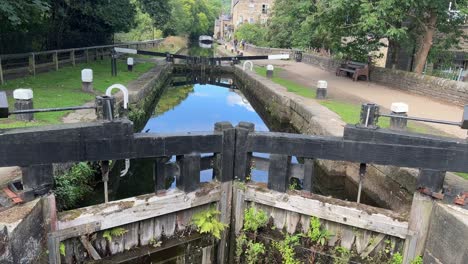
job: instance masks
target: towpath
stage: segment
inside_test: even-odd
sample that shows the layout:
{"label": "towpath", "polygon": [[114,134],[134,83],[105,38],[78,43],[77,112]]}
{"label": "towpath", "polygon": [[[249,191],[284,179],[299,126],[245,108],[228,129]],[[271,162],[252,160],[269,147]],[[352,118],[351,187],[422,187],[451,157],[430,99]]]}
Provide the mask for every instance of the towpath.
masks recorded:
{"label": "towpath", "polygon": [[[318,67],[303,63],[298,63],[291,60],[287,61],[281,61],[265,60],[263,61],[255,61],[256,65],[264,66],[270,64],[282,68],[281,77],[311,88],[315,86],[318,80],[326,80],[328,83],[328,92],[333,95],[350,102],[368,102],[375,103],[387,109],[389,109],[393,102],[403,102],[409,105],[409,115],[419,117],[437,119],[460,122],[463,114],[463,108],[455,105],[440,101],[435,98],[414,94],[371,82],[361,81],[354,82],[349,78],[337,76],[333,73],[323,70]],[[451,126],[429,123],[426,124],[451,136],[462,138],[467,138],[467,131],[455,126]],[[244,55],[255,55],[246,53]]]}

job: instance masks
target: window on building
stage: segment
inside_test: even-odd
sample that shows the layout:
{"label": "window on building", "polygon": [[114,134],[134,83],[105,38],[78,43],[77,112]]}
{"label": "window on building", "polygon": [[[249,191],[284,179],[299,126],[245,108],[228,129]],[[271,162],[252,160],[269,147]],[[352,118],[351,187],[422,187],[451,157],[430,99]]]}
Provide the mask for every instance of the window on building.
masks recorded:
{"label": "window on building", "polygon": [[268,12],[268,5],[264,4],[262,6],[262,14],[267,14]]}
{"label": "window on building", "polygon": [[249,22],[250,24],[254,24],[255,22],[254,18],[249,18]]}

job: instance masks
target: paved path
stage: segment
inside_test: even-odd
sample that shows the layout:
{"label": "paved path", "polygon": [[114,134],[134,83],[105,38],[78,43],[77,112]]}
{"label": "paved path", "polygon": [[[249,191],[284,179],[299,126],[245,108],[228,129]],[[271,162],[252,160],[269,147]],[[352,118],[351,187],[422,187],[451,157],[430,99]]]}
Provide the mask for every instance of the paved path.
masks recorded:
{"label": "paved path", "polygon": [[[342,77],[338,77],[333,73],[328,72],[314,66],[303,63],[298,63],[291,61],[256,61],[257,65],[273,64],[284,69],[283,77],[287,78],[300,84],[312,87],[315,86],[318,80],[326,80],[328,84],[329,93],[334,94],[338,94],[342,97],[350,96],[350,101],[358,101],[375,103],[385,108],[389,109],[392,102],[403,102],[409,104],[409,115],[420,117],[460,122],[463,114],[463,108],[461,107],[434,100],[432,98],[406,92],[370,82],[363,81],[353,82],[350,78]],[[467,131],[455,126],[426,123],[428,125],[445,133],[455,137],[466,138]]]}

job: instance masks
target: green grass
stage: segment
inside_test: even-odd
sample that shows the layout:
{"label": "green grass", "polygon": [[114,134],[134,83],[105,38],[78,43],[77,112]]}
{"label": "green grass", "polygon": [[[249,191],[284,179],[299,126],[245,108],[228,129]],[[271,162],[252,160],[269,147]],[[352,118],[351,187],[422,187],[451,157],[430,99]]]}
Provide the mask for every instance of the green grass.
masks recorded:
{"label": "green grass", "polygon": [[[118,76],[111,77],[110,59],[101,61],[97,61],[87,64],[85,63],[61,68],[57,71],[39,74],[34,77],[32,76],[9,81],[4,85],[0,85],[0,90],[11,91],[18,88],[31,88],[34,93],[34,108],[49,108],[71,106],[78,106],[93,100],[96,94],[86,93],[81,91],[81,70],[85,68],[89,68],[93,69],[94,77],[94,89],[97,94],[103,94],[108,87],[113,84],[118,83],[126,85],[131,81],[136,79],[142,74],[146,72],[155,65],[151,63],[140,63],[135,65],[133,72],[128,72],[125,62],[121,61],[118,62]],[[48,113],[41,113],[35,114],[35,122],[16,122],[13,115],[9,118],[0,120],[0,128],[8,128],[32,126],[61,123],[61,118],[68,112],[52,112]],[[10,109],[12,109],[14,104],[14,99],[9,95],[9,101]]]}
{"label": "green grass", "polygon": [[468,173],[466,173],[456,172],[455,174],[466,180],[468,180]]}
{"label": "green grass", "polygon": [[[344,102],[329,99],[325,100],[319,101],[319,103],[339,115],[341,119],[345,122],[349,124],[355,124],[359,123],[360,115],[361,105]],[[315,99],[315,89],[303,86],[290,80],[285,79],[277,76],[283,70],[280,68],[275,68],[275,72],[272,81],[285,87],[288,91],[299,95],[304,97],[309,98]],[[412,132],[421,133],[427,133],[427,129],[410,122],[408,125],[408,130]],[[381,128],[390,128],[390,122],[389,118],[380,118],[378,124]],[[256,66],[255,69],[256,73],[262,76],[266,76],[266,68]]]}
{"label": "green grass", "polygon": [[[289,91],[307,98],[315,98],[315,89],[301,85],[289,80],[278,77],[276,76],[283,70],[280,68],[275,68],[274,73],[274,75],[272,79],[273,81],[274,82],[283,86]],[[266,68],[264,67],[260,67],[256,66],[255,68],[255,72],[260,75],[262,76],[266,76]]]}

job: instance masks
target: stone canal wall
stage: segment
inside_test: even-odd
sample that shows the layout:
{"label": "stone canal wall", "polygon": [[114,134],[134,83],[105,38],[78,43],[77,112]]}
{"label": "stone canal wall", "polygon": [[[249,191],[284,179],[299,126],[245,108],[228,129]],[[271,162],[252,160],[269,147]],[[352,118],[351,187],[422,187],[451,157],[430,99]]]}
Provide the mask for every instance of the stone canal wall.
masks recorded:
{"label": "stone canal wall", "polygon": [[[468,104],[468,82],[460,82],[426,75],[422,75],[411,72],[390,69],[378,67],[372,67],[370,71],[370,81],[401,90],[426,96],[453,104],[462,105]],[[342,61],[327,57],[309,53],[304,53],[302,62],[313,65],[330,72],[335,72],[340,65]],[[247,51],[258,54],[266,55],[276,53],[287,53],[293,55],[294,50],[288,49],[281,49],[257,47],[252,45],[247,45]]]}

